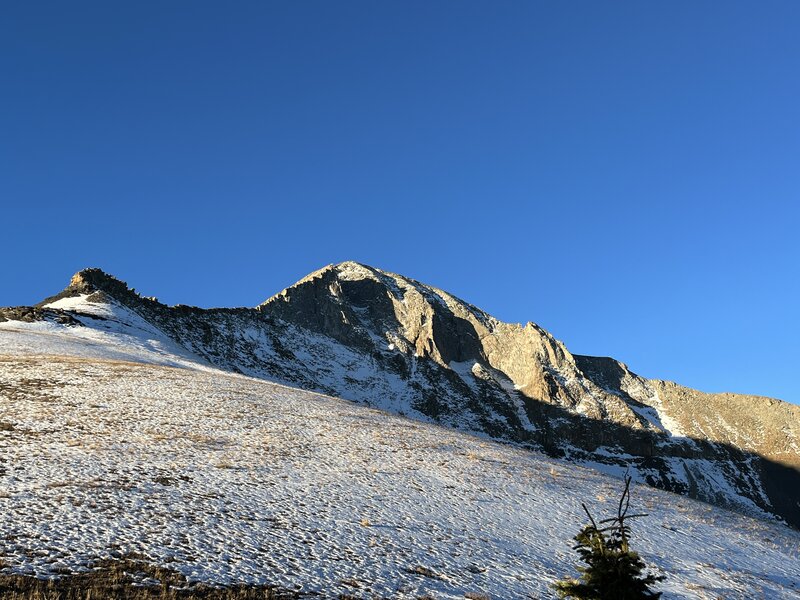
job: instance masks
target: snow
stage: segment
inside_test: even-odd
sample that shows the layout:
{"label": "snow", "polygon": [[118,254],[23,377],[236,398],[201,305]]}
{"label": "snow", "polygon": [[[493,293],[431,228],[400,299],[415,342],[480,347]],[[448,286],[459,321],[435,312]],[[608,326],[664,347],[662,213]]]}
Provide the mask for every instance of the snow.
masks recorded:
{"label": "snow", "polygon": [[[212,369],[119,305],[93,317],[109,329],[16,323],[0,323],[0,422],[13,427],[0,433],[0,548],[7,570],[46,576],[65,569],[79,570],[94,558],[135,551],[201,581],[270,583],[329,595],[348,593],[363,596],[462,598],[470,592],[506,599],[551,596],[550,583],[576,571],[571,539],[583,522],[582,500],[600,517],[613,513],[621,482],[604,474],[530,452],[324,396]],[[667,575],[664,598],[800,598],[800,533],[775,523],[757,520],[644,486],[634,486],[632,510],[651,514],[633,524],[634,546],[649,564]],[[468,365],[454,364],[465,378],[473,375]],[[97,309],[73,299],[84,313]],[[419,574],[429,568],[437,577]],[[341,356],[344,365],[356,357]]]}
{"label": "snow", "polygon": [[[232,341],[223,347],[210,347],[198,336],[181,336],[181,346],[134,311],[113,301],[91,302],[88,296],[60,299],[49,306],[66,310],[84,325],[79,327],[50,322],[29,323],[13,322],[0,323],[0,353],[29,355],[33,354],[82,356],[214,371],[209,361],[214,361],[220,367],[256,378],[333,395],[429,423],[434,420],[421,412],[419,390],[431,385],[423,370],[417,371],[417,359],[410,360],[408,372],[387,369],[382,357],[339,343],[331,338],[285,322],[279,324],[279,337],[259,320],[214,319],[213,324],[221,338]],[[755,506],[750,497],[757,497],[769,505],[756,479],[718,471],[719,465],[687,459],[668,460],[670,472],[631,467],[631,473],[637,482],[673,480],[724,506],[735,507],[756,516],[764,516],[764,511]],[[478,435],[489,436],[484,432],[488,419],[499,431],[508,426],[508,417],[496,412],[483,415],[476,411],[461,410],[463,387],[446,385],[437,388],[437,399],[445,409],[438,416],[438,423]],[[449,364],[465,384],[478,394],[486,381],[492,380],[505,391],[520,423],[528,431],[536,431],[526,412],[524,397],[504,373],[473,361]],[[389,330],[382,336],[369,330],[374,347],[384,350],[384,359],[391,352],[412,352],[409,343]],[[647,388],[636,393],[638,397],[646,396],[648,404],[630,403],[631,408],[638,409],[656,426],[662,422],[658,412],[661,403],[654,390]],[[606,461],[600,456],[588,463],[586,453],[565,448],[570,460],[609,472],[603,462],[620,463],[619,458]],[[574,409],[578,413],[596,411],[596,398],[589,391]],[[566,386],[581,385],[580,380],[569,380],[565,374],[551,367],[550,373]],[[641,385],[635,378],[628,378],[626,385]],[[740,484],[746,487],[745,498],[735,486]],[[407,285],[399,277],[396,285]],[[615,468],[610,471],[618,476],[621,472]]]}
{"label": "snow", "polygon": [[652,407],[656,414],[661,427],[663,429],[672,437],[677,438],[684,438],[689,439],[676,420],[669,416],[669,414],[664,409],[663,404],[657,391],[653,390],[653,395],[651,401]]}
{"label": "snow", "polygon": [[448,365],[449,368],[458,374],[465,383],[472,388],[476,390],[476,384],[474,372],[474,369],[479,366],[477,362],[473,360],[468,361],[451,361]]}
{"label": "snow", "polygon": [[199,369],[211,368],[208,362],[175,343],[165,334],[131,310],[111,300],[98,303],[87,301],[88,296],[64,298],[47,305],[47,308],[56,308],[70,311],[72,316],[86,326],[68,326],[47,321],[29,323],[18,321],[0,322],[0,354],[40,354],[76,356],[114,359]]}
{"label": "snow", "polygon": [[648,406],[638,406],[632,403],[628,403],[628,406],[637,414],[643,418],[654,428],[659,431],[662,431],[672,436],[672,434],[662,422],[661,416],[655,408]]}

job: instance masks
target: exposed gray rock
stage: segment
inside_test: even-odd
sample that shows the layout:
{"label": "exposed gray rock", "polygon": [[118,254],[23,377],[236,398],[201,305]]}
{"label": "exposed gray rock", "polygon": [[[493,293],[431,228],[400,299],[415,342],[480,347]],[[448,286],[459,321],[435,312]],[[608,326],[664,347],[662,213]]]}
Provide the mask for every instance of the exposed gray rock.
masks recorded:
{"label": "exposed gray rock", "polygon": [[65,325],[82,325],[79,321],[75,319],[71,313],[62,310],[37,307],[18,306],[16,307],[0,307],[0,322],[13,321],[29,322],[44,321],[50,321]]}

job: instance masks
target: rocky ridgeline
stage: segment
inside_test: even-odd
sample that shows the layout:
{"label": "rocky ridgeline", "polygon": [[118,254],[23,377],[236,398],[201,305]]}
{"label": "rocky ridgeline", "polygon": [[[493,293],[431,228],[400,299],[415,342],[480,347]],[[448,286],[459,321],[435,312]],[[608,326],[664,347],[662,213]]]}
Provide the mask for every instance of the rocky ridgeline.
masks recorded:
{"label": "rocky ridgeline", "polygon": [[[499,439],[542,449],[550,454],[622,474],[626,468],[641,482],[740,510],[771,512],[800,527],[800,407],[766,398],[728,394],[706,394],[667,382],[641,378],[615,359],[572,355],[563,344],[535,324],[506,324],[441,290],[360,264],[349,262],[320,269],[255,308],[215,309],[163,305],[156,300],[142,297],[122,282],[94,268],[77,273],[64,291],[24,313],[28,319],[46,318],[70,324],[91,322],[78,312],[46,308],[61,298],[83,295],[90,302],[116,302],[139,314],[187,349],[221,368],[333,395]],[[18,319],[22,308],[0,310],[0,319]]]}

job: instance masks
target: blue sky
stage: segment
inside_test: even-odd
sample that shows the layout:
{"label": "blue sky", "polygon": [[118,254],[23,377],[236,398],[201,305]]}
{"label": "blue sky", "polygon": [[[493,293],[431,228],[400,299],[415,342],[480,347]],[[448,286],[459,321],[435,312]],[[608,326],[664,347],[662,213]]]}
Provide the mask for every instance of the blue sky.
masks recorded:
{"label": "blue sky", "polygon": [[670,379],[705,390],[757,393],[800,402],[797,372],[800,181],[800,3],[796,2],[188,2],[9,3],[0,19],[0,233],[0,305],[32,303],[62,288],[74,271],[96,265],[165,302],[213,306],[254,305],[313,270],[331,262],[356,260],[435,284],[508,321],[536,321],[578,353],[615,356],[645,376]]}

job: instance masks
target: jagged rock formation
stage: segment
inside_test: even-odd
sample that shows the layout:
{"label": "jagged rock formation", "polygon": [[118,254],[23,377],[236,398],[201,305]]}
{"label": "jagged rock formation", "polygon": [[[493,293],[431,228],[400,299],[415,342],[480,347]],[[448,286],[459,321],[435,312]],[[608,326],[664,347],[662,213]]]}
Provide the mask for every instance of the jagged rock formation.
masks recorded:
{"label": "jagged rock formation", "polygon": [[738,509],[771,512],[800,527],[800,408],[777,400],[731,394],[705,394],[667,382],[641,378],[613,359],[572,355],[563,344],[535,324],[507,324],[442,291],[407,278],[350,262],[325,267],[254,308],[204,309],[184,306],[168,307],[151,298],[143,298],[121,282],[94,268],[77,273],[64,291],[31,309],[0,309],[0,319],[47,319],[92,326],[96,316],[65,300],[82,298],[86,305],[113,303],[132,311],[192,353],[221,368],[329,394],[532,447],[618,474],[629,468],[636,478],[652,485]]}

